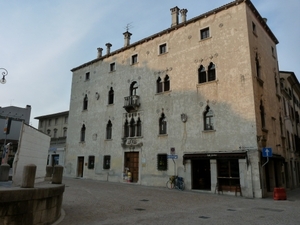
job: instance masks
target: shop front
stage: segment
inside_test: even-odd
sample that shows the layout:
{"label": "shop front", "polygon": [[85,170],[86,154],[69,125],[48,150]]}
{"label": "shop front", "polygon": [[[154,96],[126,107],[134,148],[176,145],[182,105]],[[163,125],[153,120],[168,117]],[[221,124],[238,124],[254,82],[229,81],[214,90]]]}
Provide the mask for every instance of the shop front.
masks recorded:
{"label": "shop front", "polygon": [[191,189],[198,190],[205,190],[214,192],[218,191],[237,192],[237,191],[241,193],[240,170],[241,171],[239,159],[247,159],[247,154],[243,151],[239,152],[213,153],[209,152],[203,153],[185,154],[183,157],[185,163],[190,159],[191,167]]}

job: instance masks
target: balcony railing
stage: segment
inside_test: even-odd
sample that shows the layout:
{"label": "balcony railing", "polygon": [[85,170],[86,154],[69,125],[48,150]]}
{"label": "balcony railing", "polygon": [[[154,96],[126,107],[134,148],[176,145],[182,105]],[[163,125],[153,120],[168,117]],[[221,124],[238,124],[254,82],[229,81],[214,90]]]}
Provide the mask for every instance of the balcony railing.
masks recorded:
{"label": "balcony railing", "polygon": [[127,112],[129,112],[133,110],[137,110],[140,105],[140,101],[139,96],[135,95],[131,96],[128,96],[124,98],[124,107]]}

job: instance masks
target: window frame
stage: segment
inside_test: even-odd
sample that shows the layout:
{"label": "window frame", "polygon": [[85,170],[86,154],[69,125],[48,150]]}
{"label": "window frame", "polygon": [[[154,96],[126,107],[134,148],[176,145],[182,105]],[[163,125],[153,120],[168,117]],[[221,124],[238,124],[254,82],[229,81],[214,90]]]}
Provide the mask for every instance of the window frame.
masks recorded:
{"label": "window frame", "polygon": [[111,120],[109,120],[106,126],[106,140],[112,140],[112,125]]}
{"label": "window frame", "polygon": [[83,111],[88,110],[88,99],[87,94],[86,94],[83,100]]}
{"label": "window frame", "polygon": [[80,135],[80,142],[85,142],[86,128],[84,123],[81,128]]}
{"label": "window frame", "polygon": [[103,169],[110,169],[111,161],[111,156],[109,155],[104,155],[103,158]]}
{"label": "window frame", "polygon": [[113,87],[111,87],[108,93],[108,105],[110,105],[114,104],[114,92]]}
{"label": "window frame", "polygon": [[167,133],[167,119],[164,113],[162,113],[160,118],[159,119],[159,135],[166,135]]}
{"label": "window frame", "polygon": [[109,66],[110,72],[112,72],[116,71],[116,64],[117,63],[114,62],[110,63],[110,68]]}
{"label": "window frame", "polygon": [[204,112],[203,113],[204,129],[204,131],[211,131],[215,130],[214,127],[214,114],[212,109],[211,111],[211,108],[207,105]]}
{"label": "window frame", "polygon": [[167,47],[167,43],[162,43],[164,44],[160,44],[159,47],[159,55],[160,55],[164,54],[168,52]]}
{"label": "window frame", "polygon": [[94,169],[95,161],[95,156],[91,155],[89,156],[88,157],[88,169]]}
{"label": "window frame", "polygon": [[201,29],[200,30],[200,40],[205,40],[211,37],[210,31],[210,27],[206,27]]}
{"label": "window frame", "polygon": [[85,75],[85,81],[90,80],[90,72],[86,72]]}
{"label": "window frame", "polygon": [[131,56],[131,65],[134,65],[138,63],[138,54],[135,54]]}

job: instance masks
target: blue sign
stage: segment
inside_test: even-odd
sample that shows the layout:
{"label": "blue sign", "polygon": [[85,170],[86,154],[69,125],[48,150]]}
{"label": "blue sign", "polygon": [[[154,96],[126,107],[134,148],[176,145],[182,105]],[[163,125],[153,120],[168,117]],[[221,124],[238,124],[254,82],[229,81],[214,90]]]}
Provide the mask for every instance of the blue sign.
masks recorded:
{"label": "blue sign", "polygon": [[168,155],[168,159],[178,159],[178,155]]}
{"label": "blue sign", "polygon": [[262,156],[265,157],[272,157],[272,148],[263,148],[262,151]]}

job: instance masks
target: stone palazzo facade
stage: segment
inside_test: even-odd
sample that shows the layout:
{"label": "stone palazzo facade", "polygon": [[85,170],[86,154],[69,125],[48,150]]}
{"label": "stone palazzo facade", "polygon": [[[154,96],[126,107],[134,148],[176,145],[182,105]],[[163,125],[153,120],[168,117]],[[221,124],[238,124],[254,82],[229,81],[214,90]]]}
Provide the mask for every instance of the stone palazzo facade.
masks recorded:
{"label": "stone palazzo facade", "polygon": [[[289,174],[290,162],[286,162],[285,135],[281,128],[284,122],[282,111],[282,103],[279,72],[276,47],[278,41],[263,18],[250,0],[237,0],[188,20],[187,17],[188,9],[171,8],[171,27],[136,42],[130,43],[131,32],[124,32],[124,47],[111,52],[112,43],[106,43],[106,55],[99,47],[97,58],[72,69],[73,74],[68,127],[67,147],[65,162],[65,175],[71,177],[80,177],[113,182],[129,182],[141,185],[164,187],[170,176],[177,175],[184,178],[186,189],[242,195],[247,197],[262,198],[275,187],[286,187]],[[299,178],[295,177],[294,186],[299,185]],[[263,157],[267,150],[273,157]]]}

